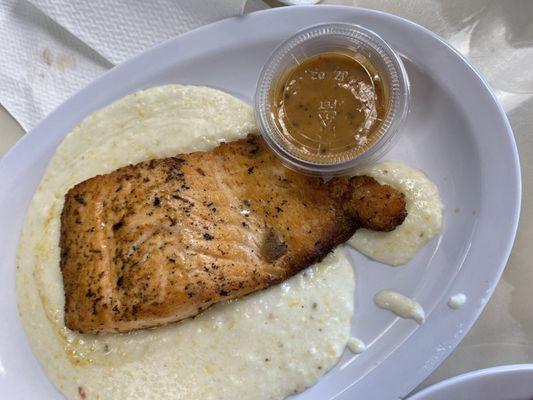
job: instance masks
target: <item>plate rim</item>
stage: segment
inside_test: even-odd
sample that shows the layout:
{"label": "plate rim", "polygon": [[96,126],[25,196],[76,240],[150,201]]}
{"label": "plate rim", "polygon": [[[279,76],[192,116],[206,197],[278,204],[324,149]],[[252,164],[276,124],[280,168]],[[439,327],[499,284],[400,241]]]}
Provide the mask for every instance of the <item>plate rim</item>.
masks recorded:
{"label": "plate rim", "polygon": [[[381,11],[365,9],[356,7],[336,5],[319,5],[322,10],[334,10],[363,15],[376,15],[394,24],[405,24],[437,41],[455,56],[473,72],[491,98],[505,127],[506,138],[511,146],[514,172],[513,177],[513,184],[515,185],[513,218],[511,226],[511,234],[505,239],[505,248],[499,256],[497,273],[493,275],[487,290],[487,295],[485,301],[469,314],[468,322],[462,332],[449,341],[453,345],[440,353],[431,365],[424,367],[422,373],[417,374],[417,378],[408,383],[396,387],[396,391],[390,393],[396,395],[405,395],[424,379],[449,355],[478,319],[488,300],[494,291],[505,268],[514,243],[517,231],[520,213],[522,187],[521,182],[521,172],[518,151],[510,123],[504,110],[487,81],[465,57],[443,39],[428,29],[404,18]],[[102,84],[121,71],[145,58],[149,57],[171,45],[176,41],[186,41],[192,35],[197,35],[202,31],[226,24],[241,23],[243,17],[232,17],[203,26],[165,41],[147,50],[104,73],[85,87],[75,93],[52,111],[35,127],[21,138],[0,160],[0,170],[4,169],[22,148],[29,145],[33,137],[39,135],[39,130],[46,130],[46,125],[61,117],[63,109],[70,107],[73,102],[83,98],[97,86]],[[300,6],[296,7],[284,7],[258,11],[249,14],[243,18],[252,18],[268,14],[288,14],[296,12],[304,13],[309,12],[314,13],[319,11],[316,6]],[[353,390],[353,383],[333,398],[343,397]],[[330,17],[326,17],[323,21],[331,21]]]}

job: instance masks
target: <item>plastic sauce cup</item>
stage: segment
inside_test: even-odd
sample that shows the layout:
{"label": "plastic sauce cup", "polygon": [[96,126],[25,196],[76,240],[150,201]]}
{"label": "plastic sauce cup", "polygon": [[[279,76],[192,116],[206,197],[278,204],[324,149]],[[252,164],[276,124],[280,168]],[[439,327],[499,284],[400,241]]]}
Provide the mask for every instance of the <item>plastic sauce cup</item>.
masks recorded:
{"label": "plastic sauce cup", "polygon": [[[289,168],[308,175],[316,175],[325,177],[345,174],[364,164],[374,162],[383,156],[397,139],[409,111],[409,83],[407,73],[400,57],[381,37],[372,31],[357,25],[342,23],[327,23],[313,26],[298,32],[277,47],[269,58],[260,75],[255,96],[255,115],[262,136],[272,150],[282,161]],[[387,94],[387,106],[383,117],[375,133],[373,142],[362,151],[356,151],[354,141],[354,148],[332,154],[325,153],[311,157],[303,157],[296,141],[287,139],[287,135],[280,128],[273,106],[273,100],[280,85],[290,72],[310,58],[325,53],[338,53],[365,59],[372,66],[379,76]]]}

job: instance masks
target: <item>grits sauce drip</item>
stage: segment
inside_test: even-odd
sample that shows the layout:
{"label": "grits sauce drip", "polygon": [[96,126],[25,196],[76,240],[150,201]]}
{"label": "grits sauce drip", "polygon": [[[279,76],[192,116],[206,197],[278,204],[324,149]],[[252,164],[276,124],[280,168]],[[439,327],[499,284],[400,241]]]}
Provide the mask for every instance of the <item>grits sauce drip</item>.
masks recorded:
{"label": "grits sauce drip", "polygon": [[320,161],[321,156],[346,155],[352,157],[365,151],[381,136],[379,128],[387,110],[388,96],[387,89],[374,66],[359,54],[351,55],[330,52],[311,57],[289,72],[276,88],[272,106],[275,121],[281,133],[298,157],[308,161]]}

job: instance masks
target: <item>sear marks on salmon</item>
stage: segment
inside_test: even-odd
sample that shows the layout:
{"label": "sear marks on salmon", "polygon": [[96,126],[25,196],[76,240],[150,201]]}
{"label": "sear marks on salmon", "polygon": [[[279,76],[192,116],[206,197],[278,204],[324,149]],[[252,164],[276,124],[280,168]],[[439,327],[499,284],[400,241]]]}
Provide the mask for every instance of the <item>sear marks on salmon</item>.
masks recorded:
{"label": "sear marks on salmon", "polygon": [[121,168],[111,173],[94,177],[75,186],[67,193],[61,219],[61,265],[65,294],[65,323],[68,328],[82,332],[121,332],[158,326],[191,317],[217,302],[236,298],[280,282],[324,258],[331,250],[351,237],[359,227],[380,231],[390,231],[403,222],[406,212],[403,194],[366,176],[335,178],[325,183],[320,178],[304,176],[289,170],[269,151],[260,137],[250,137],[221,145],[211,151],[183,154],[176,157],[153,160]]}

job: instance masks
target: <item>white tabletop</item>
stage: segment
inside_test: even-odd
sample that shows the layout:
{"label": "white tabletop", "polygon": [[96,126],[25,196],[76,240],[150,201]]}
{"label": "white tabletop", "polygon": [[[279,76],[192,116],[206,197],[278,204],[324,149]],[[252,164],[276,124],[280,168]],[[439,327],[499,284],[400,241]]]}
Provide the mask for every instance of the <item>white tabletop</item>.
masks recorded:
{"label": "white tabletop", "polygon": [[[533,68],[533,23],[530,17],[533,13],[533,2],[498,2],[486,0],[403,0],[327,0],[323,3],[357,5],[389,12],[412,20],[430,29],[443,37],[467,56],[486,77],[493,86],[508,115],[515,134],[521,161],[523,185],[523,205],[518,234],[508,265],[496,290],[480,318],[459,346],[443,364],[423,383],[421,387],[464,372],[504,364],[533,363],[533,307],[530,300],[533,283],[533,247],[527,239],[533,237],[533,209],[527,206],[533,201]],[[22,129],[4,108],[0,106],[0,156],[7,152],[24,133]]]}

